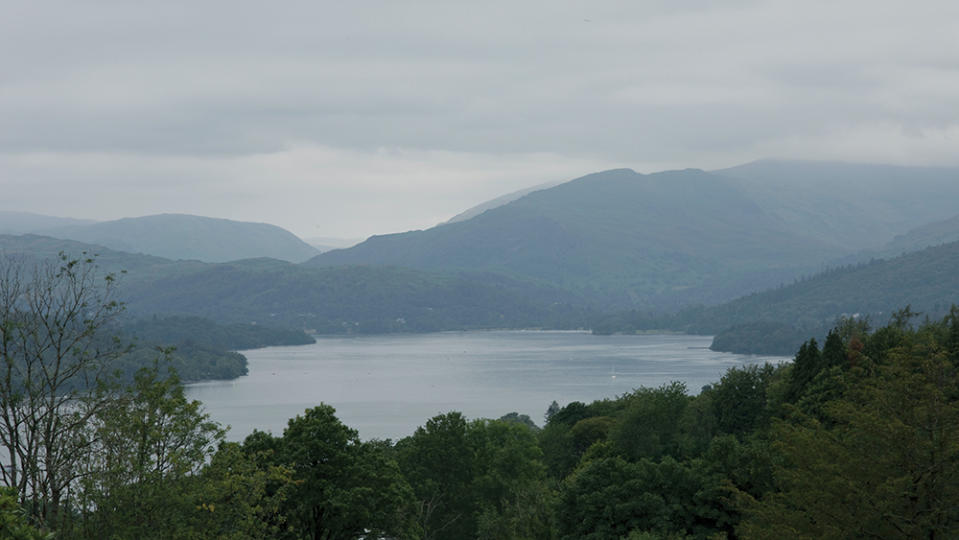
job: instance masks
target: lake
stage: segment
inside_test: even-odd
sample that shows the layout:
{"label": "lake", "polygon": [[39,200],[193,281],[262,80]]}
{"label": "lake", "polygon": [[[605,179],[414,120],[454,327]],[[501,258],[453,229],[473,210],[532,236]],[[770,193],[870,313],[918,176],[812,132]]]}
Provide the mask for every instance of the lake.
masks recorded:
{"label": "lake", "polygon": [[729,367],[758,363],[786,361],[784,357],[740,355],[710,351],[711,336],[669,335],[596,336],[583,332],[523,331],[480,331],[353,337],[319,337],[314,345],[264,348],[242,352],[249,359],[249,374],[235,380],[193,383],[187,386],[188,398],[201,400],[213,420],[232,427],[227,438],[240,441],[255,428],[280,434],[290,418],[321,402],[335,406],[339,418],[365,438],[403,438],[437,414],[458,410],[470,418],[497,418],[512,411],[528,415],[541,426],[546,409],[554,399],[562,406],[572,401],[588,401],[620,395],[642,386],[655,387],[674,380],[685,382],[690,393],[697,394],[704,385],[716,382]]}

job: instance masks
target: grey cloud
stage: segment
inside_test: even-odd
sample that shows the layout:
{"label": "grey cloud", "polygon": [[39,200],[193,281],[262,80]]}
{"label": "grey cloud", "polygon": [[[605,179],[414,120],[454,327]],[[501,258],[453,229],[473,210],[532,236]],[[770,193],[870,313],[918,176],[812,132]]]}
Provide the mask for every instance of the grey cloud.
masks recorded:
{"label": "grey cloud", "polygon": [[[330,167],[343,178],[369,178],[364,159],[386,148],[414,154],[424,167],[435,151],[470,157],[423,169],[423,174],[455,176],[461,184],[443,195],[493,196],[554,178],[532,174],[543,163],[530,156],[547,154],[566,164],[549,174],[578,173],[580,164],[631,165],[723,166],[760,157],[829,158],[955,164],[959,110],[959,3],[943,0],[908,4],[896,1],[805,2],[757,1],[722,2],[658,0],[654,2],[281,2],[4,2],[0,30],[0,185],[4,190],[24,175],[63,185],[102,178],[129,197],[165,174],[212,186],[230,185],[236,159],[272,155],[294,160],[298,146],[325,148],[351,157]],[[200,211],[202,204],[183,209],[178,193],[153,190],[154,211]],[[313,163],[272,159],[268,163],[306,182]],[[451,214],[481,200],[446,199]],[[496,167],[499,159],[510,161],[517,176],[510,180]],[[109,164],[115,157],[123,166],[90,166],[86,153]],[[19,156],[57,156],[25,167]],[[500,183],[479,187],[483,170]],[[480,176],[456,174],[456,166],[469,167]],[[333,181],[320,182],[333,193]]]}

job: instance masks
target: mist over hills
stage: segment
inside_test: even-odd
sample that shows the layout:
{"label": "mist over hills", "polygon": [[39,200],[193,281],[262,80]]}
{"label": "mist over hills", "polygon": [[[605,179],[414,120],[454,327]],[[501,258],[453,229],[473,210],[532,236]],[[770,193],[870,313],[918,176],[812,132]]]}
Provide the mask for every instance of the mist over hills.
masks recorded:
{"label": "mist over hills", "polygon": [[96,221],[44,215],[35,213],[14,211],[0,211],[0,234],[26,234],[58,227],[79,226],[89,225],[97,222]]}
{"label": "mist over hills", "polygon": [[644,306],[667,309],[691,302],[720,302],[750,291],[776,285],[801,273],[817,270],[819,262],[843,253],[837,246],[804,236],[762,209],[728,178],[694,169],[643,175],[624,168],[592,174],[551,188],[539,190],[461,222],[446,224],[422,231],[376,236],[350,249],[331,251],[310,260],[309,265],[384,264],[438,271],[484,270],[561,287],[604,306]]}
{"label": "mist over hills", "polygon": [[477,216],[488,210],[504,205],[535,191],[549,188],[557,185],[563,182],[549,182],[509,193],[495,198],[472,207],[460,213],[449,219],[446,223],[454,223],[467,220]]}
{"label": "mist over hills", "polygon": [[[0,252],[52,258],[60,251],[98,253],[98,263],[109,271],[127,270],[121,287],[131,315],[203,316],[222,323],[266,324],[331,333],[410,332],[483,328],[587,328],[609,331],[661,328],[720,334],[737,325],[760,336],[819,330],[843,313],[886,314],[905,305],[936,313],[948,307],[959,288],[947,268],[957,268],[953,243],[887,261],[862,262],[959,239],[959,221],[952,203],[959,198],[958,169],[913,168],[821,163],[762,161],[713,173],[691,169],[643,175],[626,168],[601,172],[487,204],[475,216],[420,231],[374,236],[354,247],[331,251],[297,264],[261,254],[293,237],[291,250],[302,255],[316,252],[279,227],[188,216],[166,215],[62,228],[75,236],[103,237],[111,247],[34,235],[0,236]],[[135,242],[154,251],[172,250],[170,257],[129,253],[115,247]],[[862,263],[836,269],[835,261]]]}
{"label": "mist over hills", "polygon": [[317,250],[286,230],[271,224],[244,222],[183,214],[160,214],[77,226],[59,227],[41,231],[45,235],[105,246],[117,250],[155,255],[171,259],[193,259],[209,262],[220,262],[257,257],[268,257],[295,262],[302,262],[317,254]]}
{"label": "mist over hills", "polygon": [[784,222],[792,229],[851,251],[880,248],[896,236],[923,225],[955,216],[959,192],[959,168],[917,167],[808,161],[762,160],[713,172],[729,178],[761,207]]}
{"label": "mist over hills", "polygon": [[728,324],[761,320],[783,321],[800,328],[814,328],[833,323],[838,315],[871,315],[882,325],[891,313],[907,305],[934,318],[944,315],[953,303],[959,303],[959,242],[954,242],[905,254],[898,257],[834,269],[784,287],[750,295],[728,303],[706,309],[693,323],[703,330],[713,332]]}

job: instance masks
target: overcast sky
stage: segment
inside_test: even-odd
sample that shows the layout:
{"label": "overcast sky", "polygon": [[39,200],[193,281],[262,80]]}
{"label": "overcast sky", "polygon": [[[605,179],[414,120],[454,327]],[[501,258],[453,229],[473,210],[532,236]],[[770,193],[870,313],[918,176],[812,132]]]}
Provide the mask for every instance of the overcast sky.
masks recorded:
{"label": "overcast sky", "polygon": [[642,172],[684,167],[720,168],[767,156],[910,164],[959,165],[959,6],[957,1],[731,1],[521,2],[315,1],[0,1],[0,209],[107,220],[169,211],[278,224],[302,236],[351,237],[428,227],[482,201],[532,185],[626,165]]}

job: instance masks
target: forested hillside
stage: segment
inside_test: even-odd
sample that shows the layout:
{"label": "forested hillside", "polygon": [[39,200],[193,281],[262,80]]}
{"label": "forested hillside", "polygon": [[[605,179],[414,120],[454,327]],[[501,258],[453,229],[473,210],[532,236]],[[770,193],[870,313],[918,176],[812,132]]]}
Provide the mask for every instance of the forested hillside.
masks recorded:
{"label": "forested hillside", "polygon": [[544,283],[572,292],[605,309],[632,307],[669,308],[693,302],[716,302],[777,284],[817,268],[820,262],[844,251],[806,237],[765,212],[727,178],[695,170],[675,171],[646,175],[623,169],[589,175],[549,189],[539,190],[466,221],[438,226],[428,230],[374,237],[350,249],[326,252],[307,263],[316,267],[356,264],[386,264],[435,271],[481,270]]}
{"label": "forested hillside", "polygon": [[879,260],[830,270],[779,288],[746,296],[717,306],[689,308],[673,315],[660,315],[634,311],[599,317],[592,325],[594,331],[602,333],[657,329],[668,329],[716,335],[715,349],[728,351],[768,354],[787,354],[811,335],[822,336],[841,317],[855,317],[871,320],[874,325],[885,324],[897,309],[909,305],[913,310],[935,318],[943,316],[953,304],[959,303],[959,241],[910,253],[888,260]]}
{"label": "forested hillside", "polygon": [[163,313],[196,315],[220,321],[251,323],[310,329],[320,333],[358,333],[415,332],[486,328],[581,328],[587,324],[586,311],[575,303],[575,298],[564,292],[491,274],[468,273],[445,275],[392,267],[351,266],[331,268],[310,268],[293,265],[256,265],[254,260],[211,266],[201,271],[133,284],[124,289],[130,312],[137,314]]}
{"label": "forested hillside", "polygon": [[415,332],[488,328],[586,328],[591,313],[576,296],[556,288],[488,273],[466,272],[443,274],[391,267],[355,267],[317,268],[270,259],[252,259],[220,264],[170,260],[157,257],[125,253],[91,245],[33,235],[0,236],[0,252],[31,261],[54,258],[62,251],[75,257],[96,255],[96,263],[106,272],[118,272],[118,291],[129,315],[142,318],[156,314],[200,316],[221,323],[240,323],[331,333]]}

